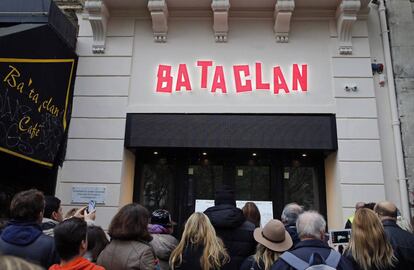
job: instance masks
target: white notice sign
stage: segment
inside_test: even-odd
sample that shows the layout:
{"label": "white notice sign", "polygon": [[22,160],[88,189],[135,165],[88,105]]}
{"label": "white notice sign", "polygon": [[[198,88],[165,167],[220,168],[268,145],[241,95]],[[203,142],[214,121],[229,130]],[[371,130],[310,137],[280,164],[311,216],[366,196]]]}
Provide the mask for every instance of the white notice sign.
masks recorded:
{"label": "white notice sign", "polygon": [[106,194],[106,187],[104,186],[73,186],[72,189],[72,203],[87,203],[91,200],[93,200],[97,202],[95,203],[101,204],[105,204]]}
{"label": "white notice sign", "polygon": [[[254,202],[257,206],[260,212],[261,216],[261,227],[263,227],[266,223],[272,219],[273,219],[273,210],[272,201],[252,201],[250,202]],[[214,200],[196,200],[195,211],[198,212],[203,212],[208,208],[212,206],[214,206]],[[237,201],[236,202],[236,206],[241,209],[245,204],[245,203],[250,201]]]}

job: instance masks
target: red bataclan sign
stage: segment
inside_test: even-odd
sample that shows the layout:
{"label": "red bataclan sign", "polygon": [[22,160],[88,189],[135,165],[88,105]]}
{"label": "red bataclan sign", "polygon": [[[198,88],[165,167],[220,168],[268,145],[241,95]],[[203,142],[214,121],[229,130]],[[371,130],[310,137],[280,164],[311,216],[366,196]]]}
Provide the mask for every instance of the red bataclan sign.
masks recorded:
{"label": "red bataclan sign", "polygon": [[[250,92],[254,90],[261,91],[271,91],[271,82],[263,82],[262,63],[256,61],[254,69],[247,65],[232,65],[235,88],[236,93]],[[272,89],[274,94],[285,93],[290,93],[290,91],[299,91],[306,92],[308,89],[308,64],[293,64],[291,70],[291,80],[289,85],[280,66],[275,66],[272,68],[273,74]],[[192,84],[189,77],[188,69],[186,64],[179,64],[176,79],[172,74],[173,66],[160,64],[158,66],[156,92],[163,93],[172,93],[174,88],[177,93],[183,89],[187,91],[192,91]],[[200,72],[201,80],[200,89],[207,89],[210,84],[210,92],[215,93],[219,91],[224,94],[227,93],[227,85],[223,66],[219,65],[213,66],[213,61],[207,60],[202,61],[197,61],[196,65]],[[251,77],[251,70],[254,70],[255,77],[253,83]],[[211,83],[210,81],[211,77],[211,73],[213,74]]]}

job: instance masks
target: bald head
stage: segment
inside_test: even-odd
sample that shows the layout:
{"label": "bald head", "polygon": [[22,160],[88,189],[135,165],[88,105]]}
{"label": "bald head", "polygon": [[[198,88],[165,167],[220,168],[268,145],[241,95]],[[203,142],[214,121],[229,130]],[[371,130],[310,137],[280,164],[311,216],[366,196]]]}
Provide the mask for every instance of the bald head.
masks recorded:
{"label": "bald head", "polygon": [[384,202],[380,202],[375,205],[374,210],[379,216],[382,219],[396,219],[397,217],[397,208],[394,203],[387,201],[382,201]]}

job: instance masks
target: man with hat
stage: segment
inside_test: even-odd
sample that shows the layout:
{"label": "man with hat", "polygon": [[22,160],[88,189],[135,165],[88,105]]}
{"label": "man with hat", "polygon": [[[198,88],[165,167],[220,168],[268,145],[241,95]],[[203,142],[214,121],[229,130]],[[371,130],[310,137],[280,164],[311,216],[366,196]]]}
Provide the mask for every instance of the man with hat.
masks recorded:
{"label": "man with hat", "polygon": [[168,270],[169,268],[168,262],[171,252],[175,249],[178,244],[178,240],[173,236],[172,237],[174,223],[171,219],[170,213],[167,210],[159,209],[152,212],[151,218],[151,222],[148,226],[148,230],[153,238],[153,240],[149,243],[153,248],[157,257],[160,261],[160,266],[161,270]]}
{"label": "man with hat", "polygon": [[224,270],[238,270],[243,261],[249,256],[253,254],[255,250],[256,243],[253,237],[253,232],[255,229],[255,225],[249,221],[247,221],[241,209],[237,208],[235,199],[234,190],[228,186],[223,186],[222,188],[217,190],[215,194],[215,205],[209,208],[204,212],[209,218],[216,231],[218,237],[222,239],[230,257],[230,262],[226,264],[221,268]]}

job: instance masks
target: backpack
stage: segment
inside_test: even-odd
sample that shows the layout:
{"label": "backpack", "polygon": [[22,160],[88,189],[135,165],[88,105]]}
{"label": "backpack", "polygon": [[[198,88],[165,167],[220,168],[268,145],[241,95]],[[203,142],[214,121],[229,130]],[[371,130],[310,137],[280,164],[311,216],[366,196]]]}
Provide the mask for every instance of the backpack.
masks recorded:
{"label": "backpack", "polygon": [[334,270],[338,266],[341,256],[337,251],[331,250],[329,255],[325,261],[319,253],[313,253],[310,258],[308,263],[301,259],[290,252],[286,252],[282,254],[281,258],[292,267],[298,270]]}

